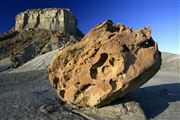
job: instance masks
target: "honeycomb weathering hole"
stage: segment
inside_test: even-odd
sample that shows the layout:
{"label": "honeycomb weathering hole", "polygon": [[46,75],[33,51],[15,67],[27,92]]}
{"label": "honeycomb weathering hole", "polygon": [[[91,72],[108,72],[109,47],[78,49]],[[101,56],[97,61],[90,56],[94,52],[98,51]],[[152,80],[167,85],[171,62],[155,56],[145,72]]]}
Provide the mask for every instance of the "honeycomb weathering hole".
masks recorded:
{"label": "honeycomb weathering hole", "polygon": [[112,88],[112,90],[115,90],[117,88],[116,81],[113,81],[111,78],[109,82]]}
{"label": "honeycomb weathering hole", "polygon": [[59,80],[56,76],[53,81],[54,85],[54,87],[56,90],[59,82]]}
{"label": "honeycomb weathering hole", "polygon": [[97,72],[98,74],[97,69],[98,68],[95,68],[91,67],[90,72],[90,73],[92,79],[96,79],[97,77]]}
{"label": "honeycomb weathering hole", "polygon": [[63,90],[61,90],[60,93],[59,93],[62,98],[64,98],[65,91]]}
{"label": "honeycomb weathering hole", "polygon": [[80,94],[85,92],[91,85],[92,84],[89,84],[85,85],[76,92],[74,96],[74,100],[78,100],[77,99],[80,95]]}
{"label": "honeycomb weathering hole", "polygon": [[155,45],[155,42],[151,39],[153,38],[150,39],[145,41],[140,45],[144,48],[146,48],[151,47]]}
{"label": "honeycomb weathering hole", "polygon": [[114,65],[115,58],[111,58],[109,61],[109,62],[113,67]]}
{"label": "honeycomb weathering hole", "polygon": [[94,64],[92,66],[90,69],[90,74],[92,79],[96,79],[97,78],[97,74],[98,74],[97,68],[102,66],[106,61],[108,58],[108,54],[106,53],[102,53],[100,56],[99,60]]}

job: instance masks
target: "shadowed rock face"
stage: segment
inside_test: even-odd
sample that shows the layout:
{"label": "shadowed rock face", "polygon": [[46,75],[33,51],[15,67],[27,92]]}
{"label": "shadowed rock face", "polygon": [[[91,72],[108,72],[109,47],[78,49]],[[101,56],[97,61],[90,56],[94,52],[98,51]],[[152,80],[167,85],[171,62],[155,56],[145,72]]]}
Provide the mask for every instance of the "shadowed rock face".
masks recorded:
{"label": "shadowed rock face", "polygon": [[98,25],[94,28],[78,43],[60,50],[54,55],[48,68],[48,74],[51,85],[55,88],[59,96],[63,101],[79,106],[101,106],[109,103],[119,97],[122,97],[138,88],[146,82],[152,77],[153,77],[160,68],[161,64],[161,55],[156,44],[151,37],[150,28],[145,27],[145,28],[136,30],[134,31],[130,28],[126,27],[121,24],[114,24],[109,20],[105,22]]}

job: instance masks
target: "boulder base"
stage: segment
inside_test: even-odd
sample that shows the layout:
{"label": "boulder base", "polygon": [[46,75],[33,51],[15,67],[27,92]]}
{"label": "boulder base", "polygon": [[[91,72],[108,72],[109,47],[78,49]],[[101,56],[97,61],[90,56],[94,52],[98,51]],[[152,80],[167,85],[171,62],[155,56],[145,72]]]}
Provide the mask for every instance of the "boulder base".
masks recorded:
{"label": "boulder base", "polygon": [[68,46],[58,51],[53,57],[48,67],[48,76],[51,84],[56,90],[60,98],[64,101],[74,105],[81,106],[101,106],[109,103],[119,97],[122,97],[133,91],[138,88],[146,82],[152,77],[153,77],[160,68],[161,64],[161,55],[158,49],[157,45],[153,40],[151,36],[150,28],[147,27],[133,31],[132,29],[121,24],[114,24],[109,20],[98,25],[94,28],[78,43],[71,46]]}

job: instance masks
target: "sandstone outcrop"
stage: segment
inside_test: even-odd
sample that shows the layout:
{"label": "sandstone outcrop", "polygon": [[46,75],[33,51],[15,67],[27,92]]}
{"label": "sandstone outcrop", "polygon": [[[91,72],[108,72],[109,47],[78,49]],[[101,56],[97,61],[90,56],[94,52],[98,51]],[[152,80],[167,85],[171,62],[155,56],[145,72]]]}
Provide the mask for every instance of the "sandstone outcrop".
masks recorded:
{"label": "sandstone outcrop", "polygon": [[153,77],[160,68],[161,64],[161,55],[158,49],[157,45],[153,40],[151,36],[151,32],[149,27],[147,27],[133,31],[132,29],[121,24],[114,24],[109,20],[105,22],[98,25],[94,28],[78,43],[60,50],[54,55],[48,68],[48,76],[51,84],[56,90],[60,98],[64,101],[74,105],[81,106],[101,106],[109,103],[119,97],[122,97],[133,91],[138,88],[146,82],[152,77]]}
{"label": "sandstone outcrop", "polygon": [[[0,36],[0,62],[3,66],[4,67],[0,67],[0,71],[3,71],[12,67],[17,67],[25,63],[39,55],[43,54],[50,51],[63,47],[68,44],[74,43],[79,41],[83,36],[83,34],[77,27],[77,21],[70,10],[68,9],[62,9],[50,8],[48,9],[34,9],[19,13],[16,17],[16,25],[9,31],[1,35]],[[8,60],[8,62],[7,63],[4,61]],[[2,64],[6,64],[5,66]]]}
{"label": "sandstone outcrop", "polygon": [[41,29],[51,30],[68,33],[71,34],[77,34],[79,31],[77,27],[77,21],[73,14],[69,9],[55,8],[48,8],[46,9],[34,9],[28,10],[24,12],[20,13],[17,16],[16,14],[16,19],[15,30],[18,31],[24,29],[38,28]]}

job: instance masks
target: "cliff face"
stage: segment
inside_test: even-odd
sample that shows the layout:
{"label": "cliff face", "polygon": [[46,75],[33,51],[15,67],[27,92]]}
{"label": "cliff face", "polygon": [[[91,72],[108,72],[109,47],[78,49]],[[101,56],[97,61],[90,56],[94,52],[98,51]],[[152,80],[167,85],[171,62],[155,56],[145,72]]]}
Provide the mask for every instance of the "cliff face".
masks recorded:
{"label": "cliff face", "polygon": [[68,9],[58,8],[60,9],[54,8],[49,8],[45,9],[34,9],[19,13],[16,17],[16,22],[14,27],[10,31],[0,35],[0,66],[1,66],[2,63],[3,67],[8,60],[8,65],[2,68],[0,67],[0,71],[2,71],[8,68],[13,67],[17,67],[36,57],[37,56],[56,49],[60,48],[69,44],[77,42],[83,37],[83,33],[77,28],[77,21],[72,12]]}
{"label": "cliff face", "polygon": [[17,31],[19,31],[23,29],[38,28],[40,29],[51,30],[68,33],[71,34],[76,34],[78,30],[77,25],[77,21],[70,10],[69,9],[65,9],[59,8],[61,9],[54,8],[51,8],[47,9],[36,9],[28,10],[24,12],[20,13],[16,16],[16,20],[15,29]]}

